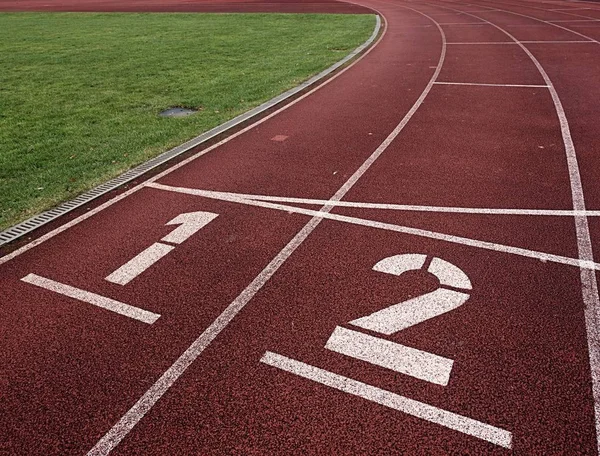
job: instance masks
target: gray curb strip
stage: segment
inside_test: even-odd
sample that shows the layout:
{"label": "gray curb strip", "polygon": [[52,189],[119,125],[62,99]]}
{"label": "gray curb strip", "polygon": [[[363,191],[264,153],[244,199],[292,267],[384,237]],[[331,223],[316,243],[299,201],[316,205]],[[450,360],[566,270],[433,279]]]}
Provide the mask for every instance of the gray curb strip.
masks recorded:
{"label": "gray curb strip", "polygon": [[43,212],[0,233],[0,246],[7,244],[56,219],[129,182],[138,178],[149,171],[231,129],[270,109],[318,82],[354,58],[368,47],[378,35],[381,27],[381,18],[377,14],[375,28],[370,38],[344,58],[301,84],[266,102],[174,148],[169,150],[146,162],[80,195],[73,199],[47,211]]}

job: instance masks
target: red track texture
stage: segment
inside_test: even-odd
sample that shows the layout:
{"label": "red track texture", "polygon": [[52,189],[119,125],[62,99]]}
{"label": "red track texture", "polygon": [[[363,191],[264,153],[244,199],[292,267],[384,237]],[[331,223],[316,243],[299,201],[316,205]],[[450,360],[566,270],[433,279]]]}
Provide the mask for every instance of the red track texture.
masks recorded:
{"label": "red track texture", "polygon": [[[0,261],[0,357],[0,453],[17,454],[114,454],[349,454],[511,454],[528,455],[597,454],[598,336],[596,273],[590,271],[590,250],[598,252],[600,224],[596,213],[533,212],[517,214],[447,212],[447,208],[571,211],[584,199],[588,211],[600,210],[599,163],[600,76],[599,5],[559,1],[492,0],[414,2],[359,0],[360,7],[331,2],[272,4],[277,11],[375,8],[386,18],[385,34],[371,51],[346,71],[282,111],[133,191],[67,228]],[[465,272],[473,286],[461,307],[387,336],[365,329],[362,333],[455,360],[445,387],[324,348],[336,327],[358,330],[353,320],[436,289],[440,283],[429,273],[414,271],[395,276],[372,270],[381,259],[404,254],[421,254],[446,260]],[[366,399],[260,362],[269,351],[348,379],[436,407],[511,432],[510,448]],[[165,224],[183,212],[214,212],[217,217],[125,286],[109,282],[104,278],[175,228]],[[256,198],[170,192],[174,188],[326,200],[344,188],[343,201],[427,206],[411,211],[363,207],[334,207],[319,225],[310,215],[323,206],[306,201],[277,203],[286,207],[261,207]],[[160,314],[151,325],[21,281],[31,273]],[[265,3],[171,3],[78,3],[80,9],[201,10],[264,7]],[[2,9],[72,9],[73,3],[0,2]],[[566,117],[557,115],[559,99]]]}
{"label": "red track texture", "polygon": [[373,13],[370,9],[359,5],[331,0],[296,0],[292,1],[270,0],[223,0],[213,1],[191,0],[67,0],[0,0],[0,11],[52,11],[75,12],[215,12],[225,13],[236,12],[246,12],[265,13],[269,12],[292,13],[333,13],[340,14],[347,13],[356,14]]}

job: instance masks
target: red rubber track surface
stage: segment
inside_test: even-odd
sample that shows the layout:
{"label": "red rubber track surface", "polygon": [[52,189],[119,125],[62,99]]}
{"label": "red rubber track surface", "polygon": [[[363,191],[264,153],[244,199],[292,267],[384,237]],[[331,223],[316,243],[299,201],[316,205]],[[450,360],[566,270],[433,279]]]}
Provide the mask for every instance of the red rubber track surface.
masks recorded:
{"label": "red rubber track surface", "polygon": [[369,9],[361,6],[334,0],[299,0],[291,1],[269,0],[250,0],[246,1],[232,0],[205,1],[201,0],[51,0],[0,0],[0,11],[59,11],[82,12],[219,12],[223,13],[236,12],[271,12],[294,13],[349,13],[356,14],[373,13]]}
{"label": "red rubber track surface", "polygon": [[[523,455],[598,454],[592,380],[599,365],[589,355],[597,329],[588,324],[594,303],[581,295],[591,281],[577,266],[584,241],[576,234],[574,217],[553,212],[525,215],[494,214],[495,209],[572,211],[574,202],[563,122],[540,68],[547,74],[563,106],[575,150],[587,211],[600,211],[599,164],[600,74],[599,5],[558,1],[486,0],[413,2],[360,0],[361,7],[330,3],[273,3],[273,10],[351,12],[374,7],[386,18],[386,32],[376,46],[352,67],[290,107],[156,180],[156,184],[189,189],[327,200],[346,184],[343,201],[428,206],[427,212],[340,206],[294,248],[264,285],[251,287],[251,298],[172,385],[114,447],[114,454],[384,454],[518,454]],[[210,198],[146,186],[0,265],[0,430],[0,452],[11,454],[86,454],[134,405],[193,342],[236,300],[311,219],[300,210],[321,208],[304,201],[279,210],[216,195]],[[324,348],[335,328],[388,306],[434,290],[440,283],[422,271],[393,276],[372,270],[384,258],[411,252],[444,259],[464,271],[473,285],[469,298],[461,307],[389,336],[369,334],[455,360],[446,387],[386,369]],[[262,363],[264,352],[273,352],[324,370],[506,430],[513,436],[510,449],[341,391]],[[219,216],[125,286],[111,283],[104,278],[175,228],[167,223],[183,212],[213,212]],[[152,326],[20,281],[32,273],[160,314]],[[173,3],[109,3],[118,10],[261,10],[267,3]],[[1,8],[71,10],[75,3],[0,2]],[[587,219],[593,252],[600,248],[600,220],[593,213]],[[382,146],[385,150],[351,187],[345,183]],[[447,207],[490,209],[486,214],[443,212]],[[104,11],[110,4],[86,2],[80,9]],[[405,117],[409,119],[396,137],[385,140]],[[409,233],[391,230],[391,225],[423,230]]]}

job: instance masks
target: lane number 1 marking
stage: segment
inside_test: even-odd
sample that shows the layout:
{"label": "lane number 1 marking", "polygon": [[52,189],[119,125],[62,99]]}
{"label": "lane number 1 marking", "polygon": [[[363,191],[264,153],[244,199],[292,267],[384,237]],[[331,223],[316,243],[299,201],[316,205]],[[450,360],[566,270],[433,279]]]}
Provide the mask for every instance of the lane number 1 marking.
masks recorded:
{"label": "lane number 1 marking", "polygon": [[[166,244],[160,242],[156,242],[137,255],[105,278],[105,280],[116,284],[125,285],[131,281],[175,248],[174,246]],[[161,239],[161,241],[172,244],[180,244],[186,240],[217,217],[218,214],[208,212],[201,211],[181,214],[165,224],[167,225],[180,225],[170,233]]]}

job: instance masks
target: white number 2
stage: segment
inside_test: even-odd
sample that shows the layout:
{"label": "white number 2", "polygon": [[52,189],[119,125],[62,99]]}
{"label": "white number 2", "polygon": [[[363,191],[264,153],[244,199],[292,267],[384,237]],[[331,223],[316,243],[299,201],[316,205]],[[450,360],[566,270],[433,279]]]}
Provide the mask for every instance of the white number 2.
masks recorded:
{"label": "white number 2", "polygon": [[[447,261],[434,257],[426,270],[438,278],[440,285],[436,290],[392,305],[366,316],[350,321],[350,325],[385,335],[390,335],[448,312],[464,304],[469,298],[469,292],[472,288],[469,278],[462,270]],[[447,385],[453,365],[453,360],[354,330],[337,326],[325,346],[327,349],[408,375],[440,385]],[[423,270],[427,262],[427,256],[422,254],[402,254],[389,257],[379,261],[372,269],[376,271],[398,276],[408,271]]]}

